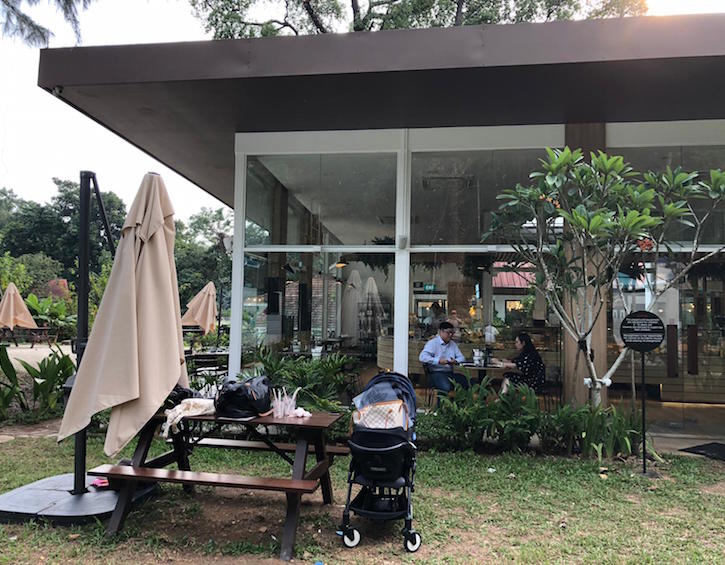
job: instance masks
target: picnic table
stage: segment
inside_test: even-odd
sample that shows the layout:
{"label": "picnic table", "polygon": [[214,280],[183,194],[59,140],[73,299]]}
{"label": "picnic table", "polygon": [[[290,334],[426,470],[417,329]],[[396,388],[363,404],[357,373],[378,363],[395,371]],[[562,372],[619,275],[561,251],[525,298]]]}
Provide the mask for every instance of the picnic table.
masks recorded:
{"label": "picnic table", "polygon": [[36,343],[45,342],[50,346],[56,340],[49,333],[49,327],[45,326],[34,328],[25,328],[17,327],[13,329],[6,327],[0,328],[0,341],[8,341],[12,340],[18,347],[18,343],[17,339],[25,337],[25,339],[31,343],[31,350]]}
{"label": "picnic table", "polygon": [[[158,415],[148,422],[139,434],[138,441],[130,465],[102,465],[89,471],[89,475],[106,477],[111,481],[119,481],[121,485],[117,504],[107,526],[108,532],[113,534],[121,530],[130,506],[138,482],[169,482],[183,484],[185,492],[193,492],[194,485],[220,486],[285,492],[286,498],[286,514],[281,543],[280,559],[291,560],[300,512],[301,496],[322,488],[323,504],[332,504],[332,490],[329,471],[334,455],[349,455],[348,447],[326,446],[324,439],[324,432],[340,418],[341,414],[319,412],[305,418],[276,418],[271,415],[244,420],[211,416],[195,416],[184,418],[180,424],[180,432],[170,439],[173,449],[151,459],[146,459],[156,431],[166,417]],[[198,447],[273,451],[292,466],[291,478],[261,477],[191,471],[189,456]],[[256,440],[220,439],[209,435],[230,424],[244,426]],[[297,440],[292,444],[275,443],[267,436],[257,431],[258,426],[285,427]],[[306,468],[307,457],[313,453],[317,464],[307,472]],[[163,468],[175,462],[179,470],[171,470]],[[213,424],[210,430],[204,431],[204,422]]]}

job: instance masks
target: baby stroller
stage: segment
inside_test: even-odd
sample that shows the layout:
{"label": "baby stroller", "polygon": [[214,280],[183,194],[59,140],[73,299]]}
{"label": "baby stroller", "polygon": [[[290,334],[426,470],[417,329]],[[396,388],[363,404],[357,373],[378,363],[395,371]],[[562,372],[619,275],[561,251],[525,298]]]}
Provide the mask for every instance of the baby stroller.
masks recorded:
{"label": "baby stroller", "polygon": [[[347,498],[338,535],[342,536],[343,544],[349,548],[357,546],[361,539],[360,531],[350,525],[350,510],[359,516],[375,521],[404,519],[404,547],[409,552],[418,551],[422,541],[421,535],[413,529],[411,494],[414,490],[416,452],[414,427],[416,410],[415,392],[408,378],[397,373],[381,373],[370,381],[361,394],[353,399],[356,409],[353,415],[353,432],[349,441],[351,460],[349,469]],[[361,489],[351,501],[353,484],[360,485]]]}

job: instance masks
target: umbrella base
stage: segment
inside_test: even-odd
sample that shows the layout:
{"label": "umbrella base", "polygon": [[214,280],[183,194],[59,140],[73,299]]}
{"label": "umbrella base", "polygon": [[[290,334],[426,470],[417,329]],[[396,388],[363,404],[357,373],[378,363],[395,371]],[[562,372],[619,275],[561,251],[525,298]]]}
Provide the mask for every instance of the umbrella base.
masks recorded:
{"label": "umbrella base", "polygon": [[[114,510],[119,494],[111,489],[96,489],[89,484],[98,477],[86,476],[86,485],[88,492],[77,495],[70,494],[74,484],[74,474],[68,474],[52,476],[18,488],[0,495],[0,522],[25,522],[34,520],[48,522],[55,525],[71,525],[87,523],[108,518]],[[156,484],[143,488],[139,488],[134,495],[133,503],[141,502],[151,496],[157,489]]]}

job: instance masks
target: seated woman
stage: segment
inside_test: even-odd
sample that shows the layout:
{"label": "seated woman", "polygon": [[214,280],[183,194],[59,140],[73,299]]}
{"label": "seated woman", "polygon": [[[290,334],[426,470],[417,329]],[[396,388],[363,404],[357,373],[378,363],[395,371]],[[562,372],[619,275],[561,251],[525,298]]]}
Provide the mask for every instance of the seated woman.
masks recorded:
{"label": "seated woman", "polygon": [[510,383],[517,384],[525,384],[531,388],[536,392],[540,392],[545,382],[545,366],[530,337],[527,333],[523,332],[515,338],[515,346],[519,354],[509,362],[493,359],[493,363],[500,363],[503,367],[517,369],[518,372],[505,372],[500,392],[505,393],[508,389]]}

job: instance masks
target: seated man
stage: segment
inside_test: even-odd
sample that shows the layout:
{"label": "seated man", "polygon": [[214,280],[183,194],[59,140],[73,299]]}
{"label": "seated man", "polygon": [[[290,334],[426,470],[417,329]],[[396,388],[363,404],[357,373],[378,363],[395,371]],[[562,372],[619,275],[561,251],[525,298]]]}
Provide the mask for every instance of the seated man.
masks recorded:
{"label": "seated man", "polygon": [[443,393],[448,393],[453,387],[452,380],[467,388],[468,382],[463,375],[454,372],[454,366],[466,360],[456,343],[451,339],[455,331],[453,325],[449,322],[441,322],[437,336],[430,339],[426,344],[419,356],[419,360],[426,366],[431,386]]}

